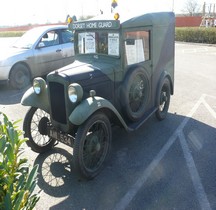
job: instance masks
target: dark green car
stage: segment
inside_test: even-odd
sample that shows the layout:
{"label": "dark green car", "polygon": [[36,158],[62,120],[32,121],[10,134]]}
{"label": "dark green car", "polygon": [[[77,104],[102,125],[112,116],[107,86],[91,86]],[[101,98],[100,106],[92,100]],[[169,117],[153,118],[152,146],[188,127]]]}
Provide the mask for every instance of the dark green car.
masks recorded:
{"label": "dark green car", "polygon": [[118,125],[129,131],[137,130],[154,112],[159,120],[163,120],[167,114],[171,96],[174,92],[174,36],[175,18],[172,12],[146,14],[123,21],[111,19],[101,19],[95,18],[87,21],[70,23],[69,27],[74,33],[75,61],[71,64],[49,74],[46,80],[39,78],[34,79],[32,88],[27,91],[22,99],[22,105],[31,106],[24,120],[25,137],[30,138],[27,142],[34,152],[42,153],[51,149],[58,140],[73,148],[73,154],[74,166],[78,174],[82,177],[90,179],[96,176],[102,168],[109,152],[112,138],[112,126]]}

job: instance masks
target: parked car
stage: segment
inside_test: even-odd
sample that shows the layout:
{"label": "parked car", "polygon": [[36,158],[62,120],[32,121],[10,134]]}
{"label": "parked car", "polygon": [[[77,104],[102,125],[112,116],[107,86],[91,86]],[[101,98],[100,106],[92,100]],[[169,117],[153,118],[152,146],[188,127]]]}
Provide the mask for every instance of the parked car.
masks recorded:
{"label": "parked car", "polygon": [[159,120],[165,119],[168,111],[171,96],[174,92],[174,52],[175,18],[174,13],[170,12],[146,14],[123,21],[111,19],[92,19],[87,21],[71,23],[69,27],[74,31],[75,61],[71,64],[48,74],[46,82],[43,78],[35,78],[32,87],[23,96],[21,103],[30,108],[25,117],[23,127],[25,135],[29,139],[27,143],[35,152],[42,153],[51,149],[57,140],[73,148],[73,155],[74,167],[79,176],[90,179],[96,176],[102,168],[108,156],[112,139],[112,126],[120,126],[129,131],[133,131],[139,128],[154,113]]}
{"label": "parked car", "polygon": [[10,47],[5,49],[1,49],[0,56],[0,83],[9,82],[10,86],[14,88],[19,89],[26,87],[30,82],[32,78],[45,75],[50,72],[54,70],[69,64],[74,61],[73,34],[66,25],[57,25],[53,26],[43,26],[34,28],[28,31],[22,36]]}

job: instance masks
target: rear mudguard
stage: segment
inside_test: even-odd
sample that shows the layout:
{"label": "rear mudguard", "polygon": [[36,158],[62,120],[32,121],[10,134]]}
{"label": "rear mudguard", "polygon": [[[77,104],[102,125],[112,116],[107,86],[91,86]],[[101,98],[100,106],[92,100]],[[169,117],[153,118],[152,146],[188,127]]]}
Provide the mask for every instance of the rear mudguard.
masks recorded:
{"label": "rear mudguard", "polygon": [[34,91],[32,87],[26,91],[21,100],[21,104],[25,106],[27,106],[36,107],[41,109],[48,113],[50,113],[49,107],[48,94],[46,90],[47,89],[43,90],[38,96]]}
{"label": "rear mudguard", "polygon": [[165,78],[167,78],[170,82],[170,87],[171,95],[175,94],[174,93],[174,84],[173,84],[174,82],[170,75],[167,71],[164,70],[160,77],[157,87],[156,96],[156,100],[155,98],[156,102],[156,107],[159,107],[160,103],[160,99],[161,89],[163,85]]}
{"label": "rear mudguard", "polygon": [[81,102],[74,110],[69,117],[69,119],[71,123],[76,125],[80,125],[86,121],[94,112],[104,109],[108,109],[112,111],[118,118],[121,123],[126,130],[130,130],[121,116],[114,106],[107,100],[103,98],[99,97],[95,96],[97,97],[90,97]]}

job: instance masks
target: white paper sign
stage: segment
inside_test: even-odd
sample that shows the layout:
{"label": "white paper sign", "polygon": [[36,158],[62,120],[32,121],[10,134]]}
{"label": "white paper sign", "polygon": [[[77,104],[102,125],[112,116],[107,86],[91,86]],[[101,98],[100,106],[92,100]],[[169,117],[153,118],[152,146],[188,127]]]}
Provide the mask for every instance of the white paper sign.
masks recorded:
{"label": "white paper sign", "polygon": [[117,33],[109,33],[108,36],[108,54],[110,55],[119,56],[119,34]]}
{"label": "white paper sign", "polygon": [[137,41],[136,39],[134,45],[126,45],[126,53],[127,61],[128,65],[129,65],[145,61],[143,41],[142,39],[138,39]]}
{"label": "white paper sign", "polygon": [[95,33],[93,32],[91,33],[86,33],[85,38],[85,53],[94,53],[96,52],[95,41]]}

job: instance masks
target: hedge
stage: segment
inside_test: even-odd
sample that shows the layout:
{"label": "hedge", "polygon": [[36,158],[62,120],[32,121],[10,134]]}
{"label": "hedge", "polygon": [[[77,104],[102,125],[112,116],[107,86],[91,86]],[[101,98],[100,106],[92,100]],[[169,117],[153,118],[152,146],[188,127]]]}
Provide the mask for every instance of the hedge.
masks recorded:
{"label": "hedge", "polygon": [[175,33],[175,40],[178,41],[189,42],[198,43],[215,44],[216,44],[216,28],[211,28],[199,27],[200,28],[194,27],[196,28],[176,28]]}
{"label": "hedge", "polygon": [[[188,42],[201,43],[212,44],[216,44],[216,28],[194,27],[183,28],[181,27],[177,27],[175,31],[175,40],[178,41]],[[20,36],[25,32],[21,31],[3,31],[5,32],[0,32],[0,37],[18,37]]]}

